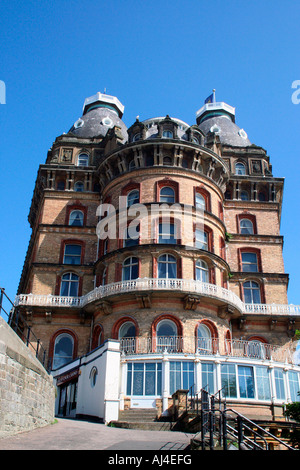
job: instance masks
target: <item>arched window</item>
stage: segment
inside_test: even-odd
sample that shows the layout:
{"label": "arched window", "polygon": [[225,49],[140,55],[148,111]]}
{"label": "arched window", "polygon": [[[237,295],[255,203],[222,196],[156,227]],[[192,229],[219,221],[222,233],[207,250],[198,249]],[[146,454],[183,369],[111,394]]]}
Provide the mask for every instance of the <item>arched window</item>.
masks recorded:
{"label": "arched window", "polygon": [[89,162],[89,155],[84,153],[80,154],[78,156],[77,162],[77,166],[88,166]]}
{"label": "arched window", "polygon": [[139,266],[139,262],[138,258],[134,257],[130,257],[126,259],[125,259],[122,266],[122,280],[124,281],[137,279],[138,277]]}
{"label": "arched window", "polygon": [[136,164],[134,159],[132,159],[129,163],[128,167],[130,169],[128,170],[132,170],[136,169]]}
{"label": "arched window", "polygon": [[163,165],[169,166],[172,165],[172,158],[168,156],[164,156],[166,157],[163,157]]}
{"label": "arched window", "polygon": [[175,193],[174,189],[168,186],[165,186],[161,188],[160,193],[160,202],[170,204],[175,203]]}
{"label": "arched window", "polygon": [[239,162],[235,164],[235,174],[238,175],[245,175],[246,173],[246,169],[244,164],[240,162]]}
{"label": "arched window", "polygon": [[157,352],[162,352],[166,350],[168,352],[179,352],[181,349],[179,342],[177,327],[173,321],[166,319],[160,321],[157,325],[156,331],[157,345]]}
{"label": "arched window", "polygon": [[84,215],[82,211],[78,210],[75,210],[71,212],[69,218],[69,225],[72,226],[83,226],[84,220]]}
{"label": "arched window", "polygon": [[133,322],[127,321],[122,324],[119,329],[119,339],[126,338],[134,338],[136,335],[136,328]]}
{"label": "arched window", "polygon": [[137,189],[130,191],[127,196],[127,207],[129,207],[133,205],[134,204],[138,204],[139,202],[139,190],[135,190]]}
{"label": "arched window", "polygon": [[258,283],[254,281],[248,281],[243,283],[244,301],[246,303],[257,303],[261,303],[260,287]]}
{"label": "arched window", "polygon": [[74,186],[74,190],[77,192],[83,192],[84,190],[84,186],[83,182],[79,181],[77,181]]}
{"label": "arched window", "polygon": [[141,134],[140,133],[136,133],[133,137],[132,141],[134,142],[139,140],[140,138],[141,140]]}
{"label": "arched window", "polygon": [[177,277],[177,261],[175,257],[169,254],[162,254],[158,259],[158,278],[161,279],[173,279]]}
{"label": "arched window", "polygon": [[197,260],[196,263],[196,280],[199,281],[207,283],[209,282],[209,271],[208,266],[206,262],[202,260]]}
{"label": "arched window", "polygon": [[56,369],[72,361],[73,359],[74,344],[74,340],[71,335],[66,333],[61,333],[63,334],[58,335],[55,340],[54,349],[52,368]]}
{"label": "arched window", "polygon": [[197,329],[197,351],[201,353],[202,354],[211,354],[212,352],[212,338],[210,329],[204,324],[200,323]]}
{"label": "arched window", "polygon": [[240,199],[244,201],[248,201],[249,199],[249,195],[247,191],[246,190],[242,190],[240,194]]}
{"label": "arched window", "polygon": [[169,130],[167,130],[163,131],[163,134],[162,134],[164,138],[173,138],[173,132]]}
{"label": "arched window", "polygon": [[240,221],[240,233],[243,234],[254,234],[253,222],[250,220],[246,218],[242,218]]}
{"label": "arched window", "polygon": [[198,192],[196,192],[195,195],[195,202],[196,208],[200,209],[201,210],[205,210],[206,208],[206,202],[204,196]]}
{"label": "arched window", "polygon": [[208,250],[208,233],[200,229],[196,229],[195,232],[195,247],[199,249],[206,250]]}
{"label": "arched window", "polygon": [[78,296],[79,280],[79,276],[73,273],[67,273],[62,276],[61,281],[60,292],[60,296],[76,297]]}

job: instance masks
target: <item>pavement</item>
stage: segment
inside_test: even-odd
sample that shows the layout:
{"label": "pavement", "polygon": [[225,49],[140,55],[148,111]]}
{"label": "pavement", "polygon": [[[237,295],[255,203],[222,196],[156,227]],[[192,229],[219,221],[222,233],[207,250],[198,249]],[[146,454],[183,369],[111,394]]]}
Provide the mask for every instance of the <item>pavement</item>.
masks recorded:
{"label": "pavement", "polygon": [[171,431],[150,431],[116,428],[107,426],[103,424],[87,421],[58,418],[54,424],[0,439],[0,450],[100,450],[115,451],[119,450],[124,451],[139,450],[182,451],[187,448],[193,435],[188,433]]}

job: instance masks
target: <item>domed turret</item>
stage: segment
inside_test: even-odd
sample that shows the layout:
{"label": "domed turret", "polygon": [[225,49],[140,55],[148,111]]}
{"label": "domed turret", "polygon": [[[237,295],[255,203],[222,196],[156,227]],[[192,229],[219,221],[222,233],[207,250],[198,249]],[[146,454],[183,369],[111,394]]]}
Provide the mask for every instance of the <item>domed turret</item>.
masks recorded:
{"label": "domed turret", "polygon": [[222,144],[239,147],[245,147],[252,146],[246,132],[235,124],[235,108],[223,102],[217,102],[213,101],[212,103],[206,103],[196,114],[196,120],[199,127],[205,134],[212,132],[216,133],[219,137]]}
{"label": "domed turret", "polygon": [[83,106],[83,114],[73,125],[69,132],[81,138],[92,138],[96,137],[101,138],[105,137],[109,129],[116,126],[120,128],[122,133],[124,142],[127,141],[127,128],[122,119],[124,107],[116,97],[104,94],[98,93],[86,99]]}

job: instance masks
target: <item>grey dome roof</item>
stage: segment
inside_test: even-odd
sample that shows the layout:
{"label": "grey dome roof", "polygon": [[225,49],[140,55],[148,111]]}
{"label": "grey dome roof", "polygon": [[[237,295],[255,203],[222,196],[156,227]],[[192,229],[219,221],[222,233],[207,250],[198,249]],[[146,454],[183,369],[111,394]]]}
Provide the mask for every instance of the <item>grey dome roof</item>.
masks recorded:
{"label": "grey dome roof", "polygon": [[208,118],[204,120],[199,124],[199,128],[206,134],[210,131],[216,133],[219,137],[221,143],[233,146],[240,147],[246,147],[252,145],[245,131],[237,126],[228,116],[222,115],[224,116],[213,116]]}
{"label": "grey dome roof", "polygon": [[110,128],[116,126],[120,127],[124,142],[128,140],[127,127],[119,117],[116,112],[106,107],[96,107],[95,109],[91,109],[80,118],[76,121],[69,131],[70,132],[79,137],[84,138],[105,137]]}

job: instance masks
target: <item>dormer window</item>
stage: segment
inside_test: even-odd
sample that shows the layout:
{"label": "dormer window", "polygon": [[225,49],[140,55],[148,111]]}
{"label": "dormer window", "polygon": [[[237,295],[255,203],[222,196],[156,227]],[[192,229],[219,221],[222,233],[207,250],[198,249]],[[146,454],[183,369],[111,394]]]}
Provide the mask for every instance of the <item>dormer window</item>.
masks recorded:
{"label": "dormer window", "polygon": [[237,164],[236,162],[235,169],[235,174],[238,175],[245,175],[246,173],[246,169],[244,163],[240,162],[238,162]]}
{"label": "dormer window", "polygon": [[163,134],[162,134],[164,138],[173,138],[173,132],[169,130],[167,130],[163,131]]}
{"label": "dormer window", "polygon": [[88,166],[89,162],[89,155],[84,153],[80,154],[79,154],[77,162],[77,166]]}
{"label": "dormer window", "polygon": [[140,133],[136,133],[133,137],[133,142],[135,142],[141,139],[141,134]]}

